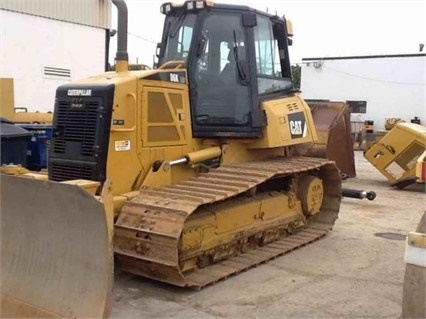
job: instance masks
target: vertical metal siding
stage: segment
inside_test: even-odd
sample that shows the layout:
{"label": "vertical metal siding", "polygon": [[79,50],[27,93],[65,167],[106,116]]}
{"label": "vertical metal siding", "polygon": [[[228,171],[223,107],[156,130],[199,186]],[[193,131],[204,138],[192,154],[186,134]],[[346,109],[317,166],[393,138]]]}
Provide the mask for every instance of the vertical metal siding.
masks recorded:
{"label": "vertical metal siding", "polygon": [[76,23],[100,28],[109,29],[111,24],[111,0],[0,0],[0,9],[8,10],[28,14],[64,21]]}

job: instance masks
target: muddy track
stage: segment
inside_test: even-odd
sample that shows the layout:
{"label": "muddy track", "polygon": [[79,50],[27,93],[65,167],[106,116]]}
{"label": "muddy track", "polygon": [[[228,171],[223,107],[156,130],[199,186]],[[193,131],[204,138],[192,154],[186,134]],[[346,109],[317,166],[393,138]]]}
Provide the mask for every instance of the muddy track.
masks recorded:
{"label": "muddy track", "polygon": [[[139,195],[124,206],[115,225],[114,243],[115,251],[123,270],[176,285],[200,288],[304,246],[324,236],[333,226],[339,211],[341,195],[340,175],[333,162],[325,159],[300,157],[283,157],[263,161],[234,164],[227,164],[183,182],[161,188],[152,188],[142,189]],[[250,190],[274,178],[293,176],[306,171],[316,171],[324,183],[324,199],[320,212],[309,219],[306,226],[286,237],[206,267],[183,273],[180,264],[179,244],[186,219],[199,208],[226,200],[231,201],[237,196]]]}

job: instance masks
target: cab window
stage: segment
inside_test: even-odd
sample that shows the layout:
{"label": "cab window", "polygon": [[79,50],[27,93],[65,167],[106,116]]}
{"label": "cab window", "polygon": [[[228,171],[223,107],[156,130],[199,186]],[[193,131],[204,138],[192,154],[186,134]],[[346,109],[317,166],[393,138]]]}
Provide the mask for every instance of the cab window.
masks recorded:
{"label": "cab window", "polygon": [[168,17],[166,21],[167,34],[165,52],[162,61],[162,63],[173,60],[182,60],[186,62],[190,48],[192,39],[193,31],[196,19],[196,15],[192,14],[185,14],[187,15],[175,17],[173,16]]}
{"label": "cab window", "polygon": [[254,30],[255,42],[256,66],[258,88],[258,92],[260,95],[283,90],[291,89],[292,87],[291,79],[286,77],[283,73],[284,65],[286,59],[284,47],[283,43],[279,41],[279,32],[275,31],[274,30],[272,21],[268,17],[260,16],[257,17],[257,25]]}

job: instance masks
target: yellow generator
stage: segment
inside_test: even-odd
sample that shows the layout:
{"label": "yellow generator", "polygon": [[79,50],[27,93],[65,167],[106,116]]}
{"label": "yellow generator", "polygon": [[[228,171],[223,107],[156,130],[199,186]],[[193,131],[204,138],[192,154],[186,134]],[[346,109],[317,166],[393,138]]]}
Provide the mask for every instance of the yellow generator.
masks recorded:
{"label": "yellow generator", "polygon": [[112,0],[118,9],[118,48],[115,70],[57,88],[47,175],[25,172],[18,167],[3,167],[3,174],[1,192],[1,244],[2,316],[99,317],[107,315],[111,302],[113,250],[117,264],[122,270],[178,286],[198,289],[308,244],[324,236],[333,226],[338,215],[341,199],[341,179],[335,164],[329,159],[293,156],[296,145],[315,142],[317,135],[309,107],[292,84],[288,47],[292,34],[291,24],[283,18],[254,10],[245,6],[216,4],[210,1],[187,1],[180,5],[165,3],[160,7],[165,19],[162,39],[157,48],[158,68],[151,70],[128,71],[127,47],[127,9],[123,0]]}
{"label": "yellow generator", "polygon": [[391,185],[399,188],[403,188],[416,182],[424,182],[424,174],[422,170],[424,166],[424,160],[426,148],[426,127],[417,124],[409,123],[398,123],[378,142],[366,151],[364,155],[367,160],[371,163],[387,178]]}

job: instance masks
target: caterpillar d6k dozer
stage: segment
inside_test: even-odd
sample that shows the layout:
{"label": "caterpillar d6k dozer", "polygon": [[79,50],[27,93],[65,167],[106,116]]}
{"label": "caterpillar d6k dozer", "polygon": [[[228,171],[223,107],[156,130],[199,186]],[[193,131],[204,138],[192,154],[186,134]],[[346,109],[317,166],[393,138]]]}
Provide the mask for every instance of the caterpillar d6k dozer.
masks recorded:
{"label": "caterpillar d6k dozer", "polygon": [[[152,70],[128,71],[127,52],[127,8],[123,1],[113,0],[119,10],[118,45],[116,70],[57,88],[47,175],[24,172],[20,167],[4,166],[2,172],[19,176],[2,176],[2,256],[2,312],[12,308],[17,316],[39,315],[35,310],[63,317],[101,316],[107,314],[110,286],[108,272],[112,267],[109,242],[112,220],[114,224],[113,247],[118,266],[129,272],[182,287],[200,288],[308,244],[324,236],[333,226],[338,214],[341,198],[341,180],[334,162],[327,159],[293,156],[294,146],[315,141],[317,135],[309,107],[292,85],[288,46],[291,42],[291,24],[284,19],[241,6],[216,4],[209,1],[188,1],[180,5],[165,3],[160,7],[165,19],[163,36],[157,50],[159,68]],[[71,303],[68,299],[83,301]]]}

